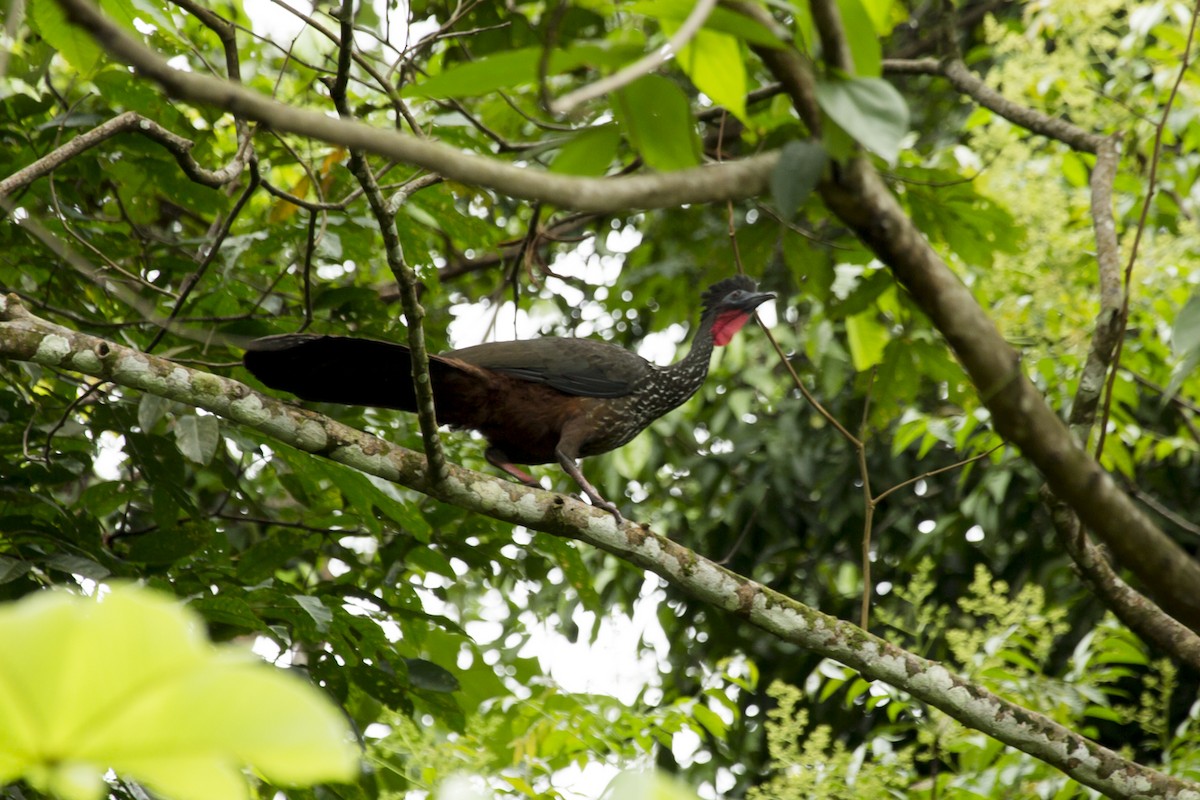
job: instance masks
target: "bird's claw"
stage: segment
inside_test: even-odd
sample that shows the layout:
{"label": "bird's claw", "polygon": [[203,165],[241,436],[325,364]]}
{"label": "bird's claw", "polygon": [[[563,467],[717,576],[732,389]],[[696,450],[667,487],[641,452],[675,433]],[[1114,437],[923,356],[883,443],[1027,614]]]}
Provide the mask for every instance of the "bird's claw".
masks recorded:
{"label": "bird's claw", "polygon": [[613,504],[606,501],[603,501],[597,506],[612,514],[618,526],[622,525],[625,521],[617,507]]}

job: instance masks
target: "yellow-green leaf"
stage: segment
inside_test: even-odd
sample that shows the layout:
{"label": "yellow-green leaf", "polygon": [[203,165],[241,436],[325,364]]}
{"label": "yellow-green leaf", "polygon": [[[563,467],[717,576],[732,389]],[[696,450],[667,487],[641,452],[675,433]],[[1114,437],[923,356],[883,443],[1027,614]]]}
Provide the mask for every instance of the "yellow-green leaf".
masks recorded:
{"label": "yellow-green leaf", "polygon": [[861,372],[882,362],[884,349],[889,339],[888,331],[876,318],[875,310],[869,310],[865,312],[847,317],[845,323],[852,361],[856,370]]}
{"label": "yellow-green leaf", "polygon": [[[696,87],[715,102],[743,121],[747,121],[745,102],[747,78],[741,49],[736,38],[727,34],[701,29],[679,53],[677,59],[681,68]],[[664,31],[672,36],[677,26],[663,20]]]}
{"label": "yellow-green leaf", "polygon": [[55,0],[32,0],[29,7],[29,20],[35,30],[77,70],[86,75],[91,73],[99,62],[101,52],[99,47],[83,29],[68,22],[65,13]]}
{"label": "yellow-green leaf", "polygon": [[0,753],[0,785],[22,776],[38,787],[71,800],[90,800],[103,794],[102,776],[108,769],[146,784],[163,796],[177,800],[247,797],[249,792],[240,768],[250,765],[272,781],[294,785],[353,778],[358,757],[341,714],[321,692],[239,650],[213,647],[203,635],[203,620],[172,599],[140,588],[117,586],[98,600],[58,592],[40,594],[0,608]]}
{"label": "yellow-green leaf", "polygon": [[663,171],[681,169],[697,165],[700,160],[700,148],[687,98],[678,86],[662,76],[650,74],[638,79],[615,94],[614,110],[630,142],[650,167]]}
{"label": "yellow-green leaf", "polygon": [[606,173],[616,154],[620,139],[619,132],[615,125],[607,124],[586,129],[574,134],[573,138],[562,147],[550,165],[550,171],[555,173],[593,177],[598,177]]}

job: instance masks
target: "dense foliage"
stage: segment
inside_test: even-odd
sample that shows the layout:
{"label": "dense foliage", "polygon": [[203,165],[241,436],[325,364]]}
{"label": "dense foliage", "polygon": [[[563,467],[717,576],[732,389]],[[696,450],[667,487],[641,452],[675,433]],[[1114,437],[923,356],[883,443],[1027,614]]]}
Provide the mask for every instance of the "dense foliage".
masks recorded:
{"label": "dense foliage", "polygon": [[[179,71],[227,78],[289,106],[342,116],[557,176],[658,175],[783,149],[767,188],[723,202],[632,203],[618,211],[581,211],[518,189],[491,188],[275,126],[237,108],[177,100],[72,24],[57,0],[10,4],[0,80],[0,287],[40,318],[260,388],[239,365],[246,338],[303,329],[408,341],[396,275],[415,275],[429,350],[534,335],[598,336],[665,362],[685,353],[704,285],[743,269],[779,297],[763,314],[799,380],[825,410],[808,403],[762,331],[750,326],[721,353],[702,392],[623,449],[585,462],[588,478],[629,517],[740,574],[840,619],[857,621],[866,584],[872,632],[949,666],[973,683],[1168,774],[1200,781],[1197,676],[1180,655],[1125,628],[1079,577],[1057,534],[1039,470],[997,434],[988,402],[1003,386],[976,386],[915,294],[813,188],[864,147],[906,213],[1018,351],[1022,370],[1064,419],[1072,412],[1100,313],[1093,154],[980,100],[981,90],[947,80],[935,58],[957,55],[1004,101],[1101,137],[1122,134],[1111,203],[1128,281],[1128,318],[1103,415],[1087,442],[1102,464],[1174,541],[1195,550],[1199,483],[1200,215],[1200,77],[1186,71],[1195,12],[1181,3],[1122,0],[952,3],[838,0],[839,9],[856,78],[838,69],[810,3],[721,3],[671,60],[565,115],[550,104],[664,46],[694,10],[692,2],[412,3],[306,10],[173,0],[103,0],[101,10]],[[706,797],[1071,797],[1090,791],[1043,761],[959,723],[908,693],[802,649],[592,546],[493,519],[359,472],[189,405],[56,366],[0,360],[0,601],[42,590],[130,578],[174,594],[202,616],[217,640],[239,640],[306,674],[343,708],[363,737],[367,764],[360,781],[287,796],[402,797],[465,770],[497,795],[552,797],[592,793],[620,769],[657,764]],[[647,613],[644,688],[566,689],[545,642],[568,640],[583,649],[609,624]],[[771,60],[783,48],[798,49],[816,73],[824,135],[815,140]],[[314,410],[421,452],[416,417],[378,410],[313,405]],[[450,462],[489,472],[478,438],[453,432],[441,436]],[[393,229],[372,210],[353,159],[363,159],[392,208]],[[131,111],[135,121],[76,150],[63,150]],[[536,469],[559,492],[576,491],[557,466]],[[136,784],[115,783],[114,797],[142,797]]]}

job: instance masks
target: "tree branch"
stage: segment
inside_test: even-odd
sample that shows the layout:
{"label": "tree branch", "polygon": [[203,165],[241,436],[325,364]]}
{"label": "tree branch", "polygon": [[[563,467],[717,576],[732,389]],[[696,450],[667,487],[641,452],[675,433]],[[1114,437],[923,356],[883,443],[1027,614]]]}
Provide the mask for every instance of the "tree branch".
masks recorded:
{"label": "tree branch", "polygon": [[557,114],[567,115],[584,103],[621,88],[654,70],[680,51],[699,32],[718,0],[697,0],[690,13],[666,44],[636,61],[623,67],[612,75],[576,90],[550,103],[550,110]]}
{"label": "tree branch", "polygon": [[[1086,361],[1072,405],[1068,423],[1080,446],[1086,448],[1121,329],[1123,298],[1119,245],[1112,208],[1112,194],[1118,161],[1117,136],[1101,141],[1090,180],[1091,211],[1095,233],[1100,295],[1100,309]],[[1165,613],[1155,604],[1128,585],[1115,573],[1101,549],[1095,545],[1072,510],[1048,491],[1043,491],[1043,501],[1049,510],[1059,540],[1076,565],[1085,582],[1113,613],[1141,638],[1196,669],[1200,669],[1200,637]]]}
{"label": "tree branch", "polygon": [[1145,641],[1196,670],[1200,670],[1200,638],[1192,631],[1165,613],[1158,606],[1128,585],[1115,573],[1101,549],[1095,545],[1080,524],[1078,517],[1067,505],[1056,499],[1048,492],[1043,492],[1043,499],[1051,513],[1052,522],[1059,539],[1078,568],[1082,578],[1096,596],[1127,626]]}
{"label": "tree branch", "polygon": [[[1052,491],[1078,514],[1082,522],[1149,588],[1166,611],[1193,630],[1200,630],[1200,597],[1194,589],[1200,584],[1200,565],[1158,528],[1080,445],[1022,371],[1019,355],[1002,337],[992,321],[960,279],[949,268],[897,202],[868,160],[860,156],[853,158],[817,186],[826,204],[893,272],[949,343],[992,415],[996,431],[1015,446],[1041,471]],[[806,113],[804,94],[792,95],[793,104],[802,116]]]}
{"label": "tree branch", "polygon": [[1006,342],[970,292],[936,254],[866,160],[858,157],[841,170],[836,181],[821,186],[826,203],[890,268],[945,337],[963,365],[992,416],[997,431],[1016,446],[1042,472],[1055,495],[1071,505],[1083,521],[1147,587],[1152,587],[1161,604],[1175,617],[1194,629],[1200,628],[1199,565],[1144,514],[1085,450],[1081,447],[1021,369],[1020,357]]}
{"label": "tree branch", "polygon": [[0,298],[0,357],[73,370],[123,386],[199,407],[303,450],[413,489],[465,509],[536,530],[585,542],[658,574],[698,600],[723,609],[780,638],[851,667],[870,680],[880,680],[908,692],[959,721],[1051,764],[1076,780],[1112,797],[1200,798],[1200,787],[1132,762],[1053,721],[974,686],[936,662],[929,661],[725,569],[678,544],[632,522],[617,523],[610,514],[578,500],[448,465],[446,481],[436,487],[429,481],[422,456],[321,416],[257,393],[237,381],[187,367],[38,319],[25,310],[14,295]]}
{"label": "tree branch", "polygon": [[[396,280],[407,327],[407,335],[418,420],[432,484],[437,485],[445,480],[446,460],[439,435],[429,368],[429,360],[422,323],[425,313],[417,297],[417,278],[405,258],[393,211],[385,199],[365,154],[361,149],[352,149],[349,167],[362,188],[384,240],[386,260]],[[346,96],[353,45],[353,0],[344,0],[340,9],[342,46],[339,51],[337,77],[331,89],[331,96],[340,116],[345,119],[353,117]]]}
{"label": "tree branch", "polygon": [[163,145],[177,161],[185,174],[192,180],[203,185],[214,188],[228,184],[245,168],[245,150],[241,147],[231,163],[218,170],[207,170],[190,155],[195,143],[168,130],[156,122],[132,111],[127,111],[73,138],[47,155],[0,181],[0,194],[1,198],[51,172],[81,153],[122,132],[136,133]]}
{"label": "tree branch", "polygon": [[971,72],[961,60],[954,58],[940,60],[929,58],[912,61],[892,59],[883,61],[883,71],[895,74],[917,74],[936,75],[946,78],[953,87],[976,102],[1015,124],[1026,129],[1064,143],[1075,150],[1094,154],[1098,152],[1106,138],[1087,131],[1065,120],[1053,117],[1008,99]]}
{"label": "tree branch", "polygon": [[84,28],[112,55],[164,87],[171,95],[193,102],[210,105],[265,124],[277,130],[301,134],[351,148],[358,148],[421,167],[468,185],[489,188],[517,198],[545,201],[562,208],[602,212],[668,207],[749,197],[765,191],[779,154],[771,152],[724,164],[670,172],[602,179],[559,176],[540,169],[518,167],[443,144],[287,106],[238,85],[209,76],[178,71],[107,18],[87,0],[58,0],[74,23]]}

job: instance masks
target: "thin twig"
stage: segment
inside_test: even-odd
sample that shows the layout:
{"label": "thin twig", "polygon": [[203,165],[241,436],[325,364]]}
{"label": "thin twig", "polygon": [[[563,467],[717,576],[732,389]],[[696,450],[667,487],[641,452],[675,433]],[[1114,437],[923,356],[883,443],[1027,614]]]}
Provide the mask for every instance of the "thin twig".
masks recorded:
{"label": "thin twig", "polygon": [[219,187],[228,183],[244,169],[243,154],[241,148],[229,164],[218,170],[207,170],[190,155],[195,143],[168,130],[156,122],[132,111],[127,111],[75,137],[50,153],[0,181],[0,197],[4,197],[55,169],[81,153],[120,133],[126,132],[139,134],[164,146],[191,180],[209,187]]}
{"label": "thin twig", "polygon": [[883,61],[883,71],[893,74],[921,74],[945,77],[953,87],[979,104],[1019,126],[1064,143],[1076,150],[1096,154],[1105,137],[1085,130],[1061,118],[1052,117],[1037,110],[1009,100],[969,70],[965,63],[956,58],[937,59],[926,58],[915,60],[889,59]]}
{"label": "thin twig", "polygon": [[[400,288],[400,297],[407,325],[412,378],[417,401],[417,414],[428,466],[428,478],[432,486],[441,486],[447,475],[446,460],[439,435],[426,346],[422,324],[424,312],[417,298],[415,274],[406,262],[394,214],[389,208],[364,152],[352,147],[349,166],[362,188],[374,215],[384,241],[386,260]],[[340,116],[352,117],[345,93],[348,82],[353,46],[353,0],[344,0],[339,10],[342,46],[339,51],[337,76],[331,87],[331,97]]]}
{"label": "thin twig", "polygon": [[1124,293],[1115,353],[1105,394],[1103,409],[1099,426],[1096,456],[1098,461],[1103,455],[1107,424],[1110,417],[1113,389],[1123,350],[1124,336],[1128,324],[1131,278],[1157,182],[1158,167],[1160,162],[1163,136],[1170,112],[1182,81],[1188,70],[1198,17],[1200,17],[1200,0],[1194,6],[1191,20],[1178,74],[1169,94],[1156,129],[1146,193],[1139,218],[1124,275]]}
{"label": "thin twig", "polygon": [[583,87],[551,102],[550,109],[556,114],[567,115],[584,103],[619,89],[654,70],[679,52],[701,29],[718,0],[697,0],[689,15],[666,44],[635,62],[619,70],[610,76]]}
{"label": "thin twig", "polygon": [[150,352],[158,345],[170,329],[182,310],[191,293],[196,287],[218,255],[221,245],[230,233],[234,223],[258,186],[258,172],[253,168],[250,172],[250,180],[246,188],[238,198],[229,214],[221,224],[202,261],[195,271],[188,276],[181,289],[177,300],[159,330],[145,348],[145,352]]}
{"label": "thin twig", "polygon": [[870,405],[876,372],[874,366],[869,373],[867,386],[864,396],[863,410],[858,439],[857,456],[864,502],[864,514],[861,553],[863,587],[860,606],[860,626],[864,631],[869,629],[870,602],[872,593],[871,561],[870,559],[873,523],[876,502],[872,495],[870,483],[870,471],[867,463],[866,442]]}

